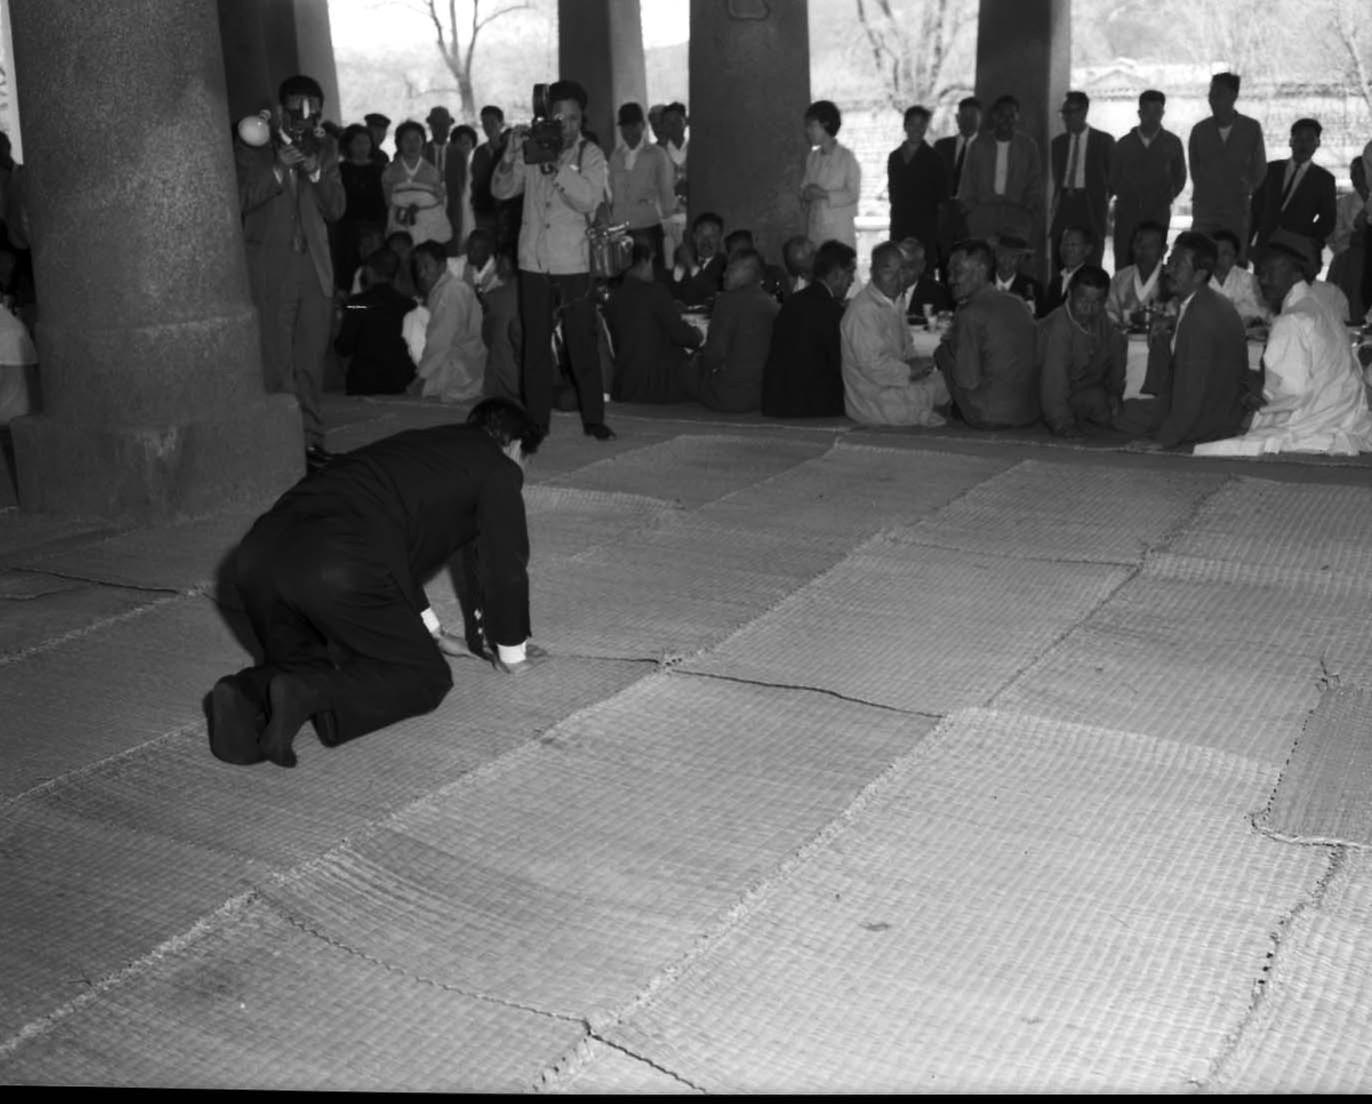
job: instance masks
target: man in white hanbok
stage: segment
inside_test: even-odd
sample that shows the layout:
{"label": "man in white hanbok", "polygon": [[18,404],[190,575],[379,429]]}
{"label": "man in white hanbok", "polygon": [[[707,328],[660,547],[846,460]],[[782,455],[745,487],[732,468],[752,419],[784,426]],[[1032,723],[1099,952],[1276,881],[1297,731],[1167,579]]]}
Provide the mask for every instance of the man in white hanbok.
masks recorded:
{"label": "man in white hanbok", "polygon": [[1345,325],[1312,291],[1303,274],[1303,258],[1281,246],[1270,246],[1261,259],[1258,276],[1263,295],[1277,309],[1263,356],[1265,405],[1254,414],[1249,430],[1240,436],[1195,446],[1195,455],[1257,456],[1268,453],[1299,452],[1351,455],[1372,450],[1372,420],[1365,384],[1353,354]]}

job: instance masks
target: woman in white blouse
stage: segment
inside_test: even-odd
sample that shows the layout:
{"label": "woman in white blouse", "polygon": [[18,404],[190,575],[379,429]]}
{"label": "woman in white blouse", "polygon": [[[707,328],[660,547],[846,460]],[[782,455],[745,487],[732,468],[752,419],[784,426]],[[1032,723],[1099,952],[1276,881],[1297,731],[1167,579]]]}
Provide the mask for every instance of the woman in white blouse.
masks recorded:
{"label": "woman in white blouse", "polygon": [[836,137],[841,125],[840,111],[831,101],[818,101],[810,105],[804,116],[806,136],[811,148],[802,182],[801,201],[806,214],[807,238],[817,245],[829,240],[836,240],[856,248],[855,220],[860,192],[860,168],[852,151],[838,143]]}

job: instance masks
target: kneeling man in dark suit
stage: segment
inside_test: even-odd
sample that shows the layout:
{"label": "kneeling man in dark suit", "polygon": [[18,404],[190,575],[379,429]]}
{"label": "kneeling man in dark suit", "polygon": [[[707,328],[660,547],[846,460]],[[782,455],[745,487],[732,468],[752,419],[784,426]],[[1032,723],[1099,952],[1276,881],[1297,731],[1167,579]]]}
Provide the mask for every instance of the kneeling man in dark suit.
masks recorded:
{"label": "kneeling man in dark suit", "polygon": [[[522,494],[524,460],[541,444],[542,431],[520,405],[504,399],[488,399],[474,407],[466,423],[405,431],[359,449],[301,480],[255,523],[237,551],[230,574],[264,653],[264,661],[217,682],[209,698],[210,746],[217,758],[240,765],[269,760],[287,768],[297,763],[291,743],[306,721],[312,719],[322,742],[331,747],[437,707],[453,683],[444,655],[473,651],[507,671],[528,660],[530,636],[527,527]],[[452,558],[466,622],[466,644],[443,631],[424,594],[423,583]]]}

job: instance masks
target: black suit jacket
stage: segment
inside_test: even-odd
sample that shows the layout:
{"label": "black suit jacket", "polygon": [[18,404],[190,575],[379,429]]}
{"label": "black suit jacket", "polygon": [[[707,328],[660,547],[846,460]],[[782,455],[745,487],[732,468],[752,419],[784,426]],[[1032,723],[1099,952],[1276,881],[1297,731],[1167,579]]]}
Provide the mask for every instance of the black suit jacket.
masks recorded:
{"label": "black suit jacket", "polygon": [[523,472],[482,428],[452,424],[401,432],[341,456],[322,469],[305,477],[286,493],[257,524],[283,521],[318,526],[321,519],[342,518],[361,538],[348,540],[348,556],[361,556],[387,573],[417,617],[430,604],[422,589],[426,581],[461,552],[454,565],[463,586],[476,596],[489,642],[514,645],[527,640],[530,634],[528,570],[529,542],[522,491]]}
{"label": "black suit jacket", "polygon": [[890,240],[899,241],[907,237],[916,237],[924,246],[927,254],[932,257],[936,251],[940,209],[950,195],[948,184],[949,172],[942,158],[925,143],[921,144],[909,162],[905,161],[903,144],[889,154],[887,167],[890,214]]}
{"label": "black suit jacket", "polygon": [[1281,201],[1287,159],[1269,162],[1263,186],[1254,193],[1252,204],[1253,244],[1262,245],[1279,228],[1313,239],[1321,248],[1335,227],[1337,201],[1335,179],[1331,173],[1312,162],[1293,192],[1284,210]]}
{"label": "black suit jacket", "polygon": [[[1044,290],[1036,279],[1021,273],[1016,275],[1007,291],[1035,305],[1037,315],[1037,307],[1044,301],[1045,295]],[[993,275],[993,287],[995,279]]]}
{"label": "black suit jacket", "polygon": [[1038,305],[1037,314],[1039,318],[1045,317],[1055,309],[1066,301],[1066,296],[1062,290],[1062,284],[1061,271],[1055,271],[1050,277],[1040,296],[1037,301]]}
{"label": "black suit jacket", "polygon": [[762,414],[778,417],[811,417],[842,416],[844,412],[844,392],[842,374],[840,328],[844,307],[824,285],[815,283],[787,297],[773,323],[770,346],[763,377],[761,408]]}
{"label": "black suit jacket", "polygon": [[[1088,127],[1084,174],[1085,194],[1085,206],[1098,243],[1104,242],[1109,196],[1109,181],[1115,143],[1114,136],[1093,127]],[[1063,192],[1070,144],[1070,134],[1064,133],[1053,138],[1050,145],[1050,160],[1054,191],[1054,228],[1061,229],[1060,224],[1072,216],[1062,206],[1067,194]]]}
{"label": "black suit jacket", "polygon": [[343,315],[342,326],[333,346],[339,355],[350,358],[345,377],[347,394],[402,394],[416,373],[402,334],[404,316],[416,307],[415,301],[401,294],[391,284],[377,284],[350,298]]}

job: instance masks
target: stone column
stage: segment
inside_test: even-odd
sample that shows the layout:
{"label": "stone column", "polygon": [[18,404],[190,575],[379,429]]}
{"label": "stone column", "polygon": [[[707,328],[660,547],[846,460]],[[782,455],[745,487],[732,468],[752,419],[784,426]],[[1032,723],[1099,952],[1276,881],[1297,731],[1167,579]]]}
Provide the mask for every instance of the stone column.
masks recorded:
{"label": "stone column", "polygon": [[607,156],[618,140],[617,113],[620,104],[631,101],[640,103],[647,113],[646,71],[642,40],[640,0],[558,0],[559,73],[549,76],[577,80],[588,92],[587,126],[595,133]]}
{"label": "stone column", "polygon": [[282,0],[217,0],[218,18],[226,80],[229,116],[232,122],[276,103],[276,93],[281,77],[274,78],[270,70],[264,30],[264,7]]}
{"label": "stone column", "polygon": [[216,9],[208,0],[11,0],[18,79],[25,89],[26,166],[39,311],[37,333],[44,412],[13,422],[20,504],[28,510],[142,519],[207,512],[235,503],[259,503],[283,490],[304,472],[304,449],[295,398],[263,393],[257,320],[249,296],[232,151],[223,126],[227,105]]}
{"label": "stone column", "polygon": [[751,228],[760,251],[776,264],[785,238],[804,231],[799,192],[807,151],[802,117],[810,102],[808,5],[802,0],[690,0],[690,140],[687,173],[690,218],[708,210],[722,215],[727,231]]}
{"label": "stone column", "polygon": [[1052,252],[1047,246],[1048,201],[1051,197],[1050,139],[1063,130],[1058,112],[1070,81],[1070,0],[981,0],[978,27],[976,93],[985,105],[987,116],[993,100],[1006,93],[1016,96],[1021,105],[1020,128],[1037,142],[1042,156],[1045,219],[1036,234],[1039,259],[1046,264]]}

